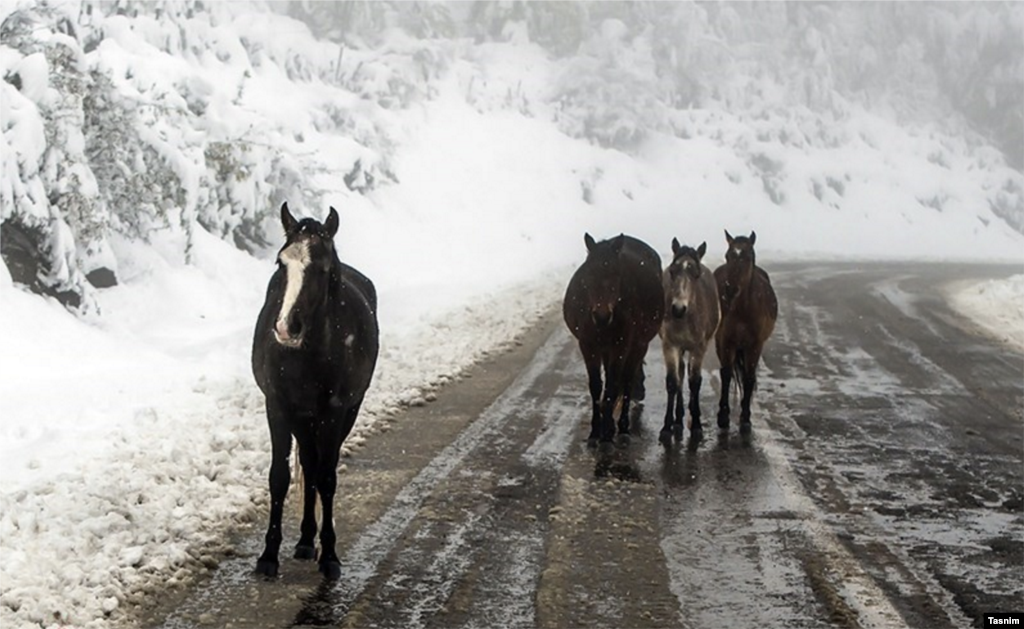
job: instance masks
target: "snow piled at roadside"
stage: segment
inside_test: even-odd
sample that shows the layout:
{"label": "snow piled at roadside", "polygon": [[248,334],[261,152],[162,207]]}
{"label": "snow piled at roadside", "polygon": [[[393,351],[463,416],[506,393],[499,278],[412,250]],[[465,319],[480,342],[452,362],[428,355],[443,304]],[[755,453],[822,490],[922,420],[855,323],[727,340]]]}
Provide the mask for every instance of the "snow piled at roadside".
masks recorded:
{"label": "snow piled at roadside", "polygon": [[991,280],[971,285],[960,284],[949,291],[948,296],[951,304],[965,316],[975,321],[995,337],[1024,351],[1024,273],[1002,280]]}
{"label": "snow piled at roadside", "polygon": [[[2,349],[47,358],[51,364],[25,364],[24,394],[38,401],[37,413],[60,412],[65,417],[40,422],[40,429],[2,426],[6,489],[0,496],[0,532],[4,548],[0,571],[0,627],[104,627],[160,589],[186,585],[215,565],[227,532],[252,523],[265,505],[269,444],[261,395],[247,371],[252,320],[230,321],[225,315],[247,309],[255,317],[253,294],[233,294],[215,275],[229,270],[261,292],[270,268],[211,237],[201,239],[195,266],[171,268],[149,259],[145,283],[105,293],[111,329],[104,331],[73,318],[58,305],[1,285],[0,325],[10,330],[30,317],[46,330],[45,338],[30,340],[37,352],[5,342]],[[395,330],[382,318],[383,346],[375,378],[345,452],[351,453],[403,406],[417,404],[486,353],[500,351],[556,302],[562,287],[560,274],[546,274],[528,283],[513,284],[437,312],[418,311],[419,323]],[[4,416],[27,401],[4,396],[0,409]],[[9,463],[24,453],[22,473]],[[107,406],[101,401],[109,395],[118,401]]]}

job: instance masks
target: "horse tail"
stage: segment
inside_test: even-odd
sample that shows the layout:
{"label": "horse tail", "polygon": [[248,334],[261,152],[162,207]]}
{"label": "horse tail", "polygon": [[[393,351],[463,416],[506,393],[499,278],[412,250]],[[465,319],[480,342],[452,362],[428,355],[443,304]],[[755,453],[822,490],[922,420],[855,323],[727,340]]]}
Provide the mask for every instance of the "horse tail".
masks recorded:
{"label": "horse tail", "polygon": [[[291,463],[291,470],[292,468],[290,494],[292,489],[297,489],[299,493],[299,500],[293,502],[296,506],[296,510],[301,519],[304,514],[304,506],[306,497],[305,486],[306,488],[304,469],[301,464],[301,459],[300,446],[298,440],[293,439],[293,451],[294,457]],[[319,522],[321,511],[321,506],[318,500],[315,504],[314,515]]]}
{"label": "horse tail", "polygon": [[300,494],[300,500],[292,502],[297,506],[297,511],[301,517],[303,511],[305,482],[303,469],[301,465],[299,441],[293,438],[293,457],[291,461],[291,467],[292,471],[291,478],[291,490],[297,487]]}
{"label": "horse tail", "polygon": [[739,349],[735,352],[732,368],[733,376],[733,380],[732,384],[737,395],[742,395],[742,377],[745,372],[746,362],[745,352],[741,349]]}
{"label": "horse tail", "polygon": [[[736,355],[733,364],[733,384],[736,386],[738,393],[742,393],[742,380],[748,366],[747,356],[743,350],[736,351]],[[757,389],[756,376],[753,385],[753,390]]]}

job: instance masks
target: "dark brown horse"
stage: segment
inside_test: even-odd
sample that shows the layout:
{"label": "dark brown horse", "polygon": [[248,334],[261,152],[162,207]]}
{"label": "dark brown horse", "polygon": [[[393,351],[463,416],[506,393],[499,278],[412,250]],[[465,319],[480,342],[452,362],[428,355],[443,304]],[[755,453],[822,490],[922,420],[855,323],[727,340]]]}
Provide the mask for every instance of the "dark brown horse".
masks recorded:
{"label": "dark brown horse", "polygon": [[320,531],[319,569],[329,580],[340,577],[340,562],[336,553],[333,511],[340,447],[354,425],[375,366],[379,346],[375,288],[368,278],[338,259],[333,240],[339,225],[338,213],[332,207],[324,224],[310,218],[295,220],[284,203],[280,212],[287,241],[277,256],[278,267],[269,283],[265,302],[258,318],[253,341],[252,366],[257,384],[266,397],[266,409],[272,444],[272,459],[269,478],[271,505],[265,548],[256,565],[256,572],[270,577],[278,573],[283,507],[290,480],[289,460],[294,436],[303,473],[303,516],[294,556],[299,559],[314,559],[317,528],[314,506],[319,495],[323,519]]}
{"label": "dark brown horse", "polygon": [[726,263],[716,269],[715,274],[721,309],[721,320],[715,338],[721,372],[721,393],[718,424],[721,429],[728,429],[730,421],[729,394],[734,372],[739,377],[742,388],[740,427],[742,433],[750,432],[750,404],[756,384],[756,372],[765,342],[773,331],[778,312],[777,300],[767,273],[755,264],[755,233],[734,238],[725,230],[727,244]]}
{"label": "dark brown horse", "polygon": [[592,421],[588,443],[611,442],[616,434],[615,412],[618,407],[618,430],[621,435],[629,435],[629,406],[631,399],[643,399],[643,361],[650,342],[657,334],[664,314],[664,297],[661,280],[661,262],[657,252],[638,239],[624,235],[598,242],[586,233],[587,258],[570,280],[563,303],[563,317],[569,329],[577,339],[587,368],[592,405]]}

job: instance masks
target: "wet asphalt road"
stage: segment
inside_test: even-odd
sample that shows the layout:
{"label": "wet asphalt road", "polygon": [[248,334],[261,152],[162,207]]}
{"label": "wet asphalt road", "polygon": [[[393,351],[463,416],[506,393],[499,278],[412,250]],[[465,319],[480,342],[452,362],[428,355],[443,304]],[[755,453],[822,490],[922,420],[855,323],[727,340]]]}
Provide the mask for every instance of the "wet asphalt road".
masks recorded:
{"label": "wet asphalt road", "polygon": [[[750,436],[708,430],[705,442],[665,448],[656,442],[664,410],[664,371],[656,341],[647,357],[647,399],[636,415],[642,429],[629,444],[603,453],[586,448],[589,409],[583,364],[571,336],[554,313],[526,335],[511,351],[484,361],[427,406],[410,409],[347,461],[348,472],[338,478],[338,546],[344,570],[339,583],[322,582],[313,564],[283,558],[298,530],[296,509],[287,525],[280,578],[266,581],[250,573],[261,548],[264,521],[239,540],[211,578],[183,596],[159,602],[139,624],[148,627],[922,627],[934,628],[980,626],[983,611],[1024,610],[1024,355],[986,337],[947,308],[940,289],[949,280],[1006,276],[1021,269],[986,266],[803,264],[768,266],[780,301],[780,320],[765,352]],[[706,367],[702,405],[713,429],[718,380],[713,352]]]}

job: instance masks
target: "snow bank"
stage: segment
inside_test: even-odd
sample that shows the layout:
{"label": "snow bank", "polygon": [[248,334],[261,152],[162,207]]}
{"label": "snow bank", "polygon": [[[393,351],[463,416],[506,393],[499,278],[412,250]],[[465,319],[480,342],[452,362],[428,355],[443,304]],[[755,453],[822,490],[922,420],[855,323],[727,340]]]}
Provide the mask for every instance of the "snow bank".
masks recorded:
{"label": "snow bank", "polygon": [[1004,280],[992,280],[976,284],[957,284],[949,288],[947,292],[950,303],[960,312],[986,329],[995,337],[1024,351],[1024,275],[1016,275]]}
{"label": "snow bank", "polygon": [[[20,357],[16,368],[4,367],[0,390],[0,434],[3,486],[0,496],[0,534],[5,549],[0,567],[0,623],[5,627],[46,626],[102,627],[158,588],[186,585],[215,562],[226,532],[253,522],[265,501],[269,448],[262,397],[248,372],[251,332],[272,264],[251,258],[210,235],[199,235],[193,265],[173,264],[149,249],[119,242],[119,255],[130,262],[126,284],[99,293],[103,317],[86,322],[73,317],[59,305],[6,285],[0,286],[0,326],[11,331],[37,325],[41,334],[8,334],[0,342],[0,355]],[[433,289],[429,301],[394,296],[394,289],[383,285],[382,304],[400,302],[403,307],[381,316],[383,344],[376,376],[345,452],[351,453],[403,406],[416,404],[487,352],[499,351],[554,303],[561,290],[561,274],[536,275],[530,283],[445,292]]]}

